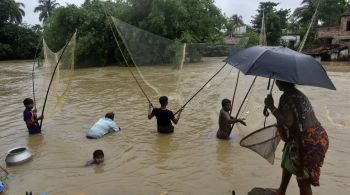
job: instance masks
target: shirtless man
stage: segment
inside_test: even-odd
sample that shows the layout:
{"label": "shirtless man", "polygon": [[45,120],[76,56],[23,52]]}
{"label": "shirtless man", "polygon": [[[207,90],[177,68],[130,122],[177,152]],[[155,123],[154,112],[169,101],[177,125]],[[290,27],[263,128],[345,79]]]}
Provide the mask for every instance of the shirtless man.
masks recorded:
{"label": "shirtless man", "polygon": [[230,116],[229,112],[231,111],[231,101],[228,99],[223,99],[221,105],[222,103],[222,109],[220,110],[219,121],[219,128],[216,135],[218,139],[226,139],[224,140],[230,139],[230,134],[232,130],[234,124],[238,122],[246,126],[246,124],[243,120],[245,119],[237,119],[231,116]]}

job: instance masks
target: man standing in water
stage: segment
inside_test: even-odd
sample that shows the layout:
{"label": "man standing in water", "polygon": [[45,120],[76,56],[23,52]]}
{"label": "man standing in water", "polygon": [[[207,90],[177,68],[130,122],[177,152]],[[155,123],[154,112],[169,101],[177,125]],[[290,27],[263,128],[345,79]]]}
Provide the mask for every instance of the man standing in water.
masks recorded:
{"label": "man standing in water", "polygon": [[148,119],[152,119],[155,116],[157,119],[157,127],[158,133],[173,133],[174,131],[174,126],[172,125],[172,121],[175,124],[177,124],[180,118],[181,113],[183,109],[184,108],[181,108],[176,118],[175,117],[172,111],[171,111],[166,108],[168,104],[168,97],[164,96],[162,96],[159,98],[159,102],[161,106],[160,108],[153,108],[152,104],[149,104]]}
{"label": "man standing in water", "polygon": [[226,139],[224,140],[230,139],[230,134],[232,130],[233,126],[236,122],[238,122],[244,125],[246,125],[246,124],[243,120],[245,119],[237,119],[231,116],[229,112],[230,112],[232,107],[231,104],[231,100],[224,98],[221,103],[222,105],[222,109],[220,110],[219,121],[219,128],[217,132],[217,138],[222,139]]}

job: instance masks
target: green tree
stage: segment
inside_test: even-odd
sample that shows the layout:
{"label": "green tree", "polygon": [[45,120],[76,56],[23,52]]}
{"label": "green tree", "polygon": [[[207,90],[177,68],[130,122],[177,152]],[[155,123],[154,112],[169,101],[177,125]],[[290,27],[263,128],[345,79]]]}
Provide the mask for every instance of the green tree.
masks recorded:
{"label": "green tree", "polygon": [[33,59],[36,49],[36,47],[39,42],[40,33],[29,26],[13,24],[12,23],[8,23],[3,25],[0,29],[0,60],[17,59]]}
{"label": "green tree", "polygon": [[290,18],[291,22],[288,29],[292,32],[304,36],[309,28],[312,18],[315,12],[318,5],[319,4],[315,21],[312,25],[309,33],[308,38],[305,44],[305,48],[310,48],[315,40],[315,31],[316,27],[320,25],[325,26],[335,26],[340,24],[340,16],[346,11],[350,8],[348,0],[303,0],[300,7],[296,8]]}
{"label": "green tree", "polygon": [[246,46],[247,47],[255,46],[259,44],[259,34],[253,31],[255,30],[251,27],[247,26],[246,34],[245,32],[243,35],[244,37],[248,37],[249,38],[248,42]]}
{"label": "green tree", "polygon": [[113,63],[123,63],[123,59],[115,41],[111,29],[114,30],[117,39],[119,40],[118,34],[114,26],[110,27],[111,18],[106,16],[113,16],[135,26],[173,40],[179,40],[185,42],[218,42],[223,40],[224,34],[222,30],[226,21],[220,10],[214,5],[213,0],[189,0],[185,1],[173,0],[124,0],[110,1],[86,0],[81,7],[70,5],[54,9],[52,15],[48,20],[44,28],[44,36],[50,48],[54,50],[61,48],[72,33],[77,29],[77,46],[76,55],[77,65],[105,65]]}
{"label": "green tree", "polygon": [[44,22],[44,24],[47,20],[52,14],[53,9],[54,9],[59,6],[59,3],[56,3],[56,0],[39,0],[39,4],[36,8],[35,6],[34,12],[40,12],[39,16],[39,20]]}
{"label": "green tree", "polygon": [[235,28],[245,25],[244,24],[242,17],[243,16],[237,16],[239,15],[235,14],[230,17],[226,19],[226,23],[225,26],[227,30],[226,34],[228,35],[234,32]]}
{"label": "green tree", "polygon": [[0,24],[7,23],[21,23],[22,21],[23,16],[25,16],[25,13],[22,7],[24,8],[25,7],[23,3],[17,2],[16,2],[13,0],[0,0]]}
{"label": "green tree", "polygon": [[300,25],[308,25],[310,22],[312,17],[316,10],[318,3],[320,3],[319,6],[317,17],[317,21],[321,22],[323,26],[324,25],[327,26],[339,25],[340,21],[340,18],[341,14],[350,9],[349,1],[345,0],[303,0],[301,4],[301,7],[296,8],[291,17],[292,21]]}
{"label": "green tree", "polygon": [[185,42],[209,42],[223,40],[223,35],[220,31],[224,28],[225,18],[221,12],[215,5],[213,0],[188,0],[184,1],[172,0],[167,1],[161,0],[128,0],[129,7],[126,13],[125,21],[141,28],[171,39],[178,39]]}
{"label": "green tree", "polygon": [[[75,5],[68,5],[65,7],[60,7],[55,9],[44,28],[44,37],[47,42],[49,47],[54,51],[62,48],[71,35],[77,30],[76,61],[76,66],[105,65],[121,61],[122,61],[120,54],[118,51],[111,29],[110,23],[112,22],[111,19],[106,16],[106,14],[120,18],[125,5],[124,3],[105,2],[96,1],[85,1],[80,8]],[[116,34],[116,29],[112,26],[112,28]]]}
{"label": "green tree", "polygon": [[254,16],[252,21],[253,27],[253,28],[256,32],[260,32],[262,21],[262,17],[264,13],[265,17],[265,24],[266,28],[267,44],[270,45],[277,45],[279,44],[279,40],[282,35],[282,31],[287,28],[288,20],[287,18],[289,14],[290,10],[288,9],[284,9],[276,10],[276,8],[275,8],[278,4],[279,3],[269,2],[260,2],[257,15]]}

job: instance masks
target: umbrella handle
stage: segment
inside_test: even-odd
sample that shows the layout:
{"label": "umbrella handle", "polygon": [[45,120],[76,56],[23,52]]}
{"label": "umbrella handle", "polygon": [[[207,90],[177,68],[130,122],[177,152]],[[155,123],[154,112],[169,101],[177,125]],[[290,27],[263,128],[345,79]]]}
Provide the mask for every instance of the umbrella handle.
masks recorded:
{"label": "umbrella handle", "polygon": [[267,106],[265,106],[263,112],[264,116],[267,117],[269,116],[269,114]]}
{"label": "umbrella handle", "polygon": [[[268,90],[270,90],[270,95],[272,95],[273,85],[274,87],[275,80],[273,80],[272,85],[271,84],[271,79],[274,74],[275,73],[272,73],[269,78],[267,89]],[[264,116],[267,117],[269,116],[269,114],[267,106],[265,106],[263,112]],[[269,86],[271,85],[271,87]]]}

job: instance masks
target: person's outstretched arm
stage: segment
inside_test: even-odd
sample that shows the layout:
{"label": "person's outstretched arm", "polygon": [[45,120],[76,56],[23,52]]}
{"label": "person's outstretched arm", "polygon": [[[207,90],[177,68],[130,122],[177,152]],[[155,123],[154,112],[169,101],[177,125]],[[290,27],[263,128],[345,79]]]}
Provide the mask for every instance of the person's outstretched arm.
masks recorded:
{"label": "person's outstretched arm", "polygon": [[184,108],[181,108],[178,113],[176,119],[175,117],[171,119],[175,125],[176,124],[177,124],[180,118],[182,112]]}
{"label": "person's outstretched arm", "polygon": [[122,129],[115,123],[117,122],[111,121],[110,126],[109,132],[116,132],[120,130]]}
{"label": "person's outstretched arm", "polygon": [[148,114],[148,118],[149,120],[153,118],[154,116],[152,112],[153,111],[153,107],[152,104],[149,104]]}
{"label": "person's outstretched arm", "polygon": [[230,116],[228,112],[225,112],[225,117],[229,124],[233,124],[232,125],[238,122],[245,126],[246,126],[246,123],[243,121],[246,119],[242,118],[237,118]]}

